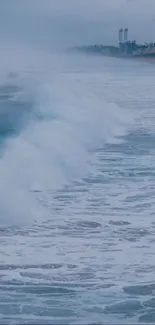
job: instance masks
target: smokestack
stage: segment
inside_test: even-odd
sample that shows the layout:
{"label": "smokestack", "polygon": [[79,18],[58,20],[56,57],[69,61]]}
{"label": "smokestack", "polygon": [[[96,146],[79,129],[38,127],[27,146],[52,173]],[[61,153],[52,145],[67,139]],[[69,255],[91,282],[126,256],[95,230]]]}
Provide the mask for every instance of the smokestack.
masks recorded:
{"label": "smokestack", "polygon": [[120,28],[119,31],[119,36],[118,34],[119,38],[119,43],[120,41]]}
{"label": "smokestack", "polygon": [[128,42],[128,28],[126,28],[126,39]]}
{"label": "smokestack", "polygon": [[124,43],[126,40],[126,29],[124,29]]}
{"label": "smokestack", "polygon": [[119,30],[119,41],[121,44],[123,37],[123,29],[121,27]]}
{"label": "smokestack", "polygon": [[128,28],[125,28],[124,31],[124,41],[127,41],[128,39]]}

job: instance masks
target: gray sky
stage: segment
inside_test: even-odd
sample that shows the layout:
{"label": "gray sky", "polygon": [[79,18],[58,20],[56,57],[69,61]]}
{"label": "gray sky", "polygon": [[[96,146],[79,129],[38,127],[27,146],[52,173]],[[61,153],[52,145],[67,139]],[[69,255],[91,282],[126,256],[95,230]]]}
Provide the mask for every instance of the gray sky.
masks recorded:
{"label": "gray sky", "polygon": [[0,33],[1,41],[8,40],[13,42],[17,41],[21,43],[28,43],[32,45],[49,48],[53,46],[64,46],[80,44],[99,43],[110,43],[117,42],[117,31],[119,27],[129,27],[129,37],[138,41],[155,41],[155,0],[0,0]]}

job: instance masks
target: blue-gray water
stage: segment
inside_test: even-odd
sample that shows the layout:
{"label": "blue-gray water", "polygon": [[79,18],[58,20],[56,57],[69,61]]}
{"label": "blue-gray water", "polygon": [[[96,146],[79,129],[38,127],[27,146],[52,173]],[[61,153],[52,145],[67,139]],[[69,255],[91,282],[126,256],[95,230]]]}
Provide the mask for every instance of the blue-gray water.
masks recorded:
{"label": "blue-gray water", "polygon": [[33,70],[7,76],[0,88],[0,125],[1,143],[0,166],[0,214],[1,218],[0,239],[0,323],[15,324],[21,323],[36,324],[75,324],[155,322],[155,266],[154,262],[155,244],[155,66],[150,64],[93,57],[72,56],[55,61],[52,68],[45,71]]}

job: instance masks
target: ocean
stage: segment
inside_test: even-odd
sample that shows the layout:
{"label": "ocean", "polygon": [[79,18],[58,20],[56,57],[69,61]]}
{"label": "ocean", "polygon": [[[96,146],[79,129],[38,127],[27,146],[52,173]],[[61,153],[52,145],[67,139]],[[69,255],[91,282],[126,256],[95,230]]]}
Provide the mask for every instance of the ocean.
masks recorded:
{"label": "ocean", "polygon": [[155,68],[153,64],[93,56],[64,54],[49,54],[47,59],[43,59],[41,64],[22,66],[18,61],[18,72],[15,65],[1,67],[0,92],[0,274],[0,324],[67,324],[140,323],[155,322],[155,267],[154,263],[155,247],[155,92]]}

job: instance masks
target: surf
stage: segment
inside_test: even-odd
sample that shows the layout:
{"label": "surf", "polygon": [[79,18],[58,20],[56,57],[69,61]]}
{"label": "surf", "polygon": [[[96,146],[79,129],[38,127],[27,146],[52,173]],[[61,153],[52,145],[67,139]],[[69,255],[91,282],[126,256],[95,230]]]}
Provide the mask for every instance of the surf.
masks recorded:
{"label": "surf", "polygon": [[[64,185],[91,174],[93,168],[93,161],[97,149],[103,148],[105,144],[119,142],[121,136],[126,132],[131,121],[129,113],[118,105],[107,100],[102,92],[102,90],[109,77],[103,68],[102,74],[95,70],[91,65],[92,61],[88,61],[84,69],[86,57],[80,58],[75,57],[61,60],[61,70],[57,59],[56,63],[52,57],[54,69],[51,74],[47,73],[42,79],[35,83],[34,81],[39,76],[33,72],[33,96],[31,96],[31,105],[26,109],[29,113],[23,123],[23,119],[16,136],[10,135],[5,142],[5,147],[1,156],[0,163],[0,204],[1,222],[19,224],[37,221],[48,216],[48,210],[45,203],[47,201],[46,194],[48,192],[56,191],[64,186]],[[25,98],[25,104],[28,93],[25,80],[22,84],[22,98]],[[98,66],[97,60],[95,65]]]}

